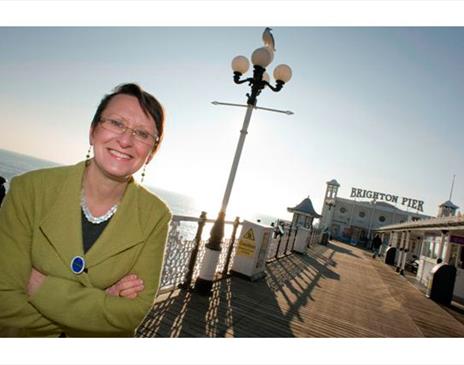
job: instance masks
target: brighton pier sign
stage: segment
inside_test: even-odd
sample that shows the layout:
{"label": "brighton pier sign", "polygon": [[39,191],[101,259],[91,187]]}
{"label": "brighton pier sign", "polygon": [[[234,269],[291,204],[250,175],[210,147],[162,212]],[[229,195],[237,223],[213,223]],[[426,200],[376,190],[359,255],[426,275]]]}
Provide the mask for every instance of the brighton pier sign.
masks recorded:
{"label": "brighton pier sign", "polygon": [[[351,193],[350,197],[359,198],[366,198],[376,200],[384,200],[388,202],[397,204],[399,200],[399,196],[395,195],[377,192],[353,187]],[[418,211],[423,212],[423,206],[424,202],[420,200],[413,199],[405,197],[401,197],[401,201],[400,201],[402,205],[407,205],[408,208],[416,209]]]}

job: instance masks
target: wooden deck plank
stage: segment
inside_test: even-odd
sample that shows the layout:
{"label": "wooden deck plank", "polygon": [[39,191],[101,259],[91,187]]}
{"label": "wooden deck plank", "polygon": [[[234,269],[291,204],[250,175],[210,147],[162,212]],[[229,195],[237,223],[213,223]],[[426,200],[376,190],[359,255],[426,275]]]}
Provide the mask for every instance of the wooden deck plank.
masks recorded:
{"label": "wooden deck plank", "polygon": [[306,255],[291,255],[268,264],[266,278],[255,283],[235,277],[231,277],[214,283],[213,292],[210,298],[190,292],[178,290],[160,295],[155,302],[151,311],[138,330],[138,336],[143,337],[435,337],[464,337],[464,325],[435,303],[427,298],[413,285],[379,260],[374,260],[366,251],[338,242],[333,242],[326,246],[318,246]]}

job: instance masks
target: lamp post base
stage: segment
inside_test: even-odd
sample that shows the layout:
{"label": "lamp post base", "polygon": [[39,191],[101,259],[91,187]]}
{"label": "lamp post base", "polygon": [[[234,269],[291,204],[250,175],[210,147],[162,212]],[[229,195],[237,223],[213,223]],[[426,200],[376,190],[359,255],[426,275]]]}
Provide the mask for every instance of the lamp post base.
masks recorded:
{"label": "lamp post base", "polygon": [[210,238],[208,243],[205,247],[205,252],[203,260],[201,264],[199,275],[195,284],[195,290],[202,295],[210,295],[216,270],[218,264],[221,251],[221,245],[224,233],[225,217],[225,213],[222,211],[218,213],[218,217],[213,226],[210,233]]}
{"label": "lamp post base", "polygon": [[213,281],[197,278],[196,283],[195,281],[194,291],[203,296],[210,296],[212,289],[213,285]]}
{"label": "lamp post base", "polygon": [[218,262],[221,251],[213,250],[207,247],[200,271],[199,276],[196,280],[194,290],[202,295],[210,295],[212,288]]}

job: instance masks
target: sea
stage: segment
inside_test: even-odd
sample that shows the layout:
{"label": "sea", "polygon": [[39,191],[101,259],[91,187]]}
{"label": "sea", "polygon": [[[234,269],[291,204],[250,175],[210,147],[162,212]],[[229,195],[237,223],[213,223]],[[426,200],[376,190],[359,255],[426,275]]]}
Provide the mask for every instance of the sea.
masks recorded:
{"label": "sea", "polygon": [[[34,170],[43,168],[61,166],[58,163],[7,150],[0,149],[0,176],[6,177],[7,182],[5,186],[8,191],[10,181],[12,177]],[[198,206],[194,198],[187,195],[150,186],[145,186],[151,191],[161,198],[169,207],[174,215],[188,216],[193,217],[199,217],[203,207]],[[263,224],[270,224],[278,219],[268,215],[257,213],[245,219],[256,221],[259,219]],[[216,216],[209,212],[209,216]]]}
{"label": "sea", "polygon": [[[0,149],[0,176],[3,176],[7,180],[6,189],[8,190],[11,178],[29,171],[43,168],[61,166],[60,164],[51,161],[45,160],[11,151]],[[149,186],[147,188],[161,198],[170,208],[174,215],[199,216],[202,211],[196,207],[193,198],[182,194],[161,189]]]}

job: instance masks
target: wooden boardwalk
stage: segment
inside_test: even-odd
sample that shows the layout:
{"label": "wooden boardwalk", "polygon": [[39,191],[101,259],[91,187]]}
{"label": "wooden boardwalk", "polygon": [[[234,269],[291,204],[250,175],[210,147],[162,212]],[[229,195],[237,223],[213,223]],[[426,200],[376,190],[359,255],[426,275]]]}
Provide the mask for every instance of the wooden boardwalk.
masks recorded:
{"label": "wooden boardwalk", "polygon": [[327,246],[318,246],[303,256],[294,254],[268,264],[266,278],[257,282],[252,282],[235,277],[231,277],[215,282],[212,297],[204,297],[192,292],[178,290],[160,295],[137,332],[137,337],[464,337],[464,325],[436,303],[428,299],[413,285],[380,260],[374,260],[368,252],[340,242],[332,242]]}

